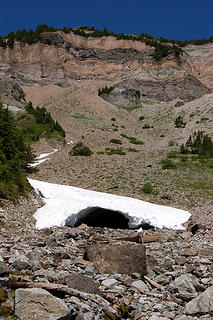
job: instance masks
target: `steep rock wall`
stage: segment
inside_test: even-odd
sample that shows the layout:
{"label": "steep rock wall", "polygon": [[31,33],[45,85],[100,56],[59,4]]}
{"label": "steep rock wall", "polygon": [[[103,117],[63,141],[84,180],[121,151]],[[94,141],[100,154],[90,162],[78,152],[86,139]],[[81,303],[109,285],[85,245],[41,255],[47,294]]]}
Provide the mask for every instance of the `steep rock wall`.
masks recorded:
{"label": "steep rock wall", "polygon": [[[198,46],[192,45],[184,48],[185,54],[179,58],[171,55],[159,62],[153,61],[153,56],[154,48],[147,46],[141,42],[133,40],[118,40],[112,36],[97,38],[90,37],[86,38],[71,33],[67,34],[60,31],[43,33],[41,37],[52,44],[38,43],[31,45],[16,42],[13,49],[5,48],[0,47],[0,73],[10,75],[19,80],[21,84],[32,85],[44,85],[50,83],[54,83],[64,86],[68,84],[66,80],[73,79],[85,79],[122,80],[142,72],[144,76],[151,78],[151,80],[155,80],[156,71],[161,78],[161,80],[166,79],[171,71],[168,67],[174,67],[178,71],[182,70],[193,75],[208,87],[213,90],[213,44]],[[156,70],[150,73],[150,69]]]}

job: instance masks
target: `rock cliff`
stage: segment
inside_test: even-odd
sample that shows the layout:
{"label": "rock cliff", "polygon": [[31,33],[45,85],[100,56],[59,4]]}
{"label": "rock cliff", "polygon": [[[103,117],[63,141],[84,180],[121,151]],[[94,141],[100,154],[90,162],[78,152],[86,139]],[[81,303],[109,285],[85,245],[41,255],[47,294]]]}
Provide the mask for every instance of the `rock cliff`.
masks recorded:
{"label": "rock cliff", "polygon": [[213,90],[213,44],[208,44],[200,46],[191,45],[185,48],[183,56],[178,58],[173,55],[167,57],[158,62],[154,61],[153,56],[154,48],[146,45],[142,42],[134,40],[118,40],[112,36],[96,38],[92,37],[86,38],[76,35],[71,32],[67,34],[57,30],[57,32],[44,32],[42,36],[46,43],[38,43],[30,45],[19,42],[15,43],[13,49],[0,47],[0,73],[15,77],[21,84],[30,85],[44,85],[52,83],[64,86],[68,85],[68,79],[100,79],[117,81],[138,75],[153,81],[161,81],[161,83],[173,74],[175,79],[177,73],[181,73],[193,75],[199,81],[209,88]]}
{"label": "rock cliff", "polygon": [[13,79],[9,77],[4,76],[0,76],[0,103],[1,103],[11,111],[14,115],[15,116],[19,116],[23,111],[24,107],[26,104],[25,95],[22,89],[18,83]]}

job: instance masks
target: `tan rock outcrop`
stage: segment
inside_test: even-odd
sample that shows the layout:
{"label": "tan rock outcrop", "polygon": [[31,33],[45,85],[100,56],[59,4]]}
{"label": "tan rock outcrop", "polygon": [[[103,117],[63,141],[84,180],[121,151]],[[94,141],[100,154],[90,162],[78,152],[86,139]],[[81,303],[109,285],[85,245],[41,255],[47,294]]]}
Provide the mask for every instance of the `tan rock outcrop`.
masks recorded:
{"label": "tan rock outcrop", "polygon": [[66,86],[69,79],[90,79],[119,80],[142,72],[153,79],[155,75],[149,72],[150,68],[157,69],[162,69],[162,77],[164,77],[164,70],[169,66],[174,66],[177,70],[188,72],[196,77],[209,88],[213,90],[213,44],[208,44],[200,46],[191,45],[185,48],[183,57],[177,58],[173,54],[157,63],[152,57],[155,48],[146,45],[142,42],[133,40],[118,40],[112,36],[96,38],[92,37],[84,38],[71,32],[67,34],[60,31],[43,33],[41,36],[51,44],[46,44],[42,42],[30,45],[16,42],[13,49],[0,47],[0,73],[14,76],[17,79],[23,84],[32,85],[43,85],[53,83]]}

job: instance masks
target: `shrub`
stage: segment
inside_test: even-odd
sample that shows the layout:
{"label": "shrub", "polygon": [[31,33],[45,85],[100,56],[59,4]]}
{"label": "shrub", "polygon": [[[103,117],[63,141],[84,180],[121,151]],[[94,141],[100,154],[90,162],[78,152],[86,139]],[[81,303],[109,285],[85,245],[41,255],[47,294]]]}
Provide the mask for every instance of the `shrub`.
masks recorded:
{"label": "shrub", "polygon": [[113,155],[114,154],[123,155],[127,154],[120,148],[116,148],[118,149],[109,149],[109,152],[108,150],[107,155]]}
{"label": "shrub", "polygon": [[112,121],[116,121],[116,118],[112,117],[111,120]]}
{"label": "shrub", "polygon": [[144,184],[142,188],[142,191],[147,194],[149,194],[153,193],[154,190],[153,187],[150,182],[148,182]]}
{"label": "shrub", "polygon": [[191,153],[192,154],[197,154],[201,156],[209,157],[213,157],[213,141],[212,141],[210,136],[201,131],[196,131],[198,132],[194,132],[193,135],[190,135],[185,145],[183,143],[180,148],[180,152],[183,154]]}
{"label": "shrub", "polygon": [[98,91],[98,95],[100,96],[104,94],[110,94],[114,89],[114,87],[113,86],[109,87],[105,86],[104,88],[99,88]]}
{"label": "shrub", "polygon": [[178,116],[175,120],[175,127],[178,128],[184,128],[186,124],[183,120],[183,117],[182,116]]}
{"label": "shrub", "polygon": [[119,144],[121,145],[122,144],[121,140],[117,139],[112,139],[111,138],[110,143]]}
{"label": "shrub", "polygon": [[167,155],[168,158],[177,158],[177,152],[175,151],[170,151]]}
{"label": "shrub", "polygon": [[176,143],[172,140],[170,140],[168,144],[170,146],[174,146],[175,144]]}
{"label": "shrub", "polygon": [[145,129],[149,129],[150,127],[150,125],[148,124],[146,124],[141,128]]}
{"label": "shrub", "polygon": [[130,143],[140,145],[144,144],[144,142],[134,137],[128,136],[126,134],[122,133],[121,132],[121,136],[129,140]]}
{"label": "shrub", "polygon": [[128,137],[130,143],[138,145],[142,145],[145,143],[143,141],[136,139],[138,138],[132,137]]}
{"label": "shrub", "polygon": [[141,121],[145,119],[145,117],[144,116],[140,116],[139,119],[139,121]]}
{"label": "shrub", "polygon": [[74,146],[73,145],[71,152],[70,150],[70,155],[75,156],[90,156],[92,155],[92,151],[91,150],[88,146],[84,145],[82,141],[77,142]]}
{"label": "shrub", "polygon": [[177,169],[177,167],[175,163],[171,160],[166,158],[167,159],[162,160],[161,163],[162,165],[162,169]]}
{"label": "shrub", "polygon": [[136,153],[140,151],[134,148],[128,148],[128,151],[131,152],[135,152]]}

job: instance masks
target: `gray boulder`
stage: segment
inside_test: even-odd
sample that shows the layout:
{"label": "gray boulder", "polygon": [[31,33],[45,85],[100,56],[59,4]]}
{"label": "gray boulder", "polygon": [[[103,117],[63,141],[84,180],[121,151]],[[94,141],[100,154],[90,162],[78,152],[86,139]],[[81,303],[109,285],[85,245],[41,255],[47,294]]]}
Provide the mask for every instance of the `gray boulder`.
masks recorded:
{"label": "gray boulder", "polygon": [[15,269],[20,271],[24,269],[30,269],[32,267],[30,263],[29,264],[29,259],[25,256],[20,255],[19,257],[18,255],[18,257],[13,260],[15,261],[13,261],[11,266]]}
{"label": "gray boulder", "polygon": [[188,314],[205,313],[213,313],[213,286],[210,287],[197,297],[192,300],[186,304],[185,308],[185,312]]}
{"label": "gray boulder", "polygon": [[15,292],[15,315],[21,320],[41,320],[39,319],[46,320],[66,320],[70,319],[70,311],[64,301],[60,299],[55,297],[45,290],[38,288],[34,288],[30,289],[17,289]]}
{"label": "gray boulder", "polygon": [[182,275],[178,277],[168,286],[169,290],[174,292],[176,291],[180,293],[196,293],[195,286],[194,288],[193,281],[189,275]]}

